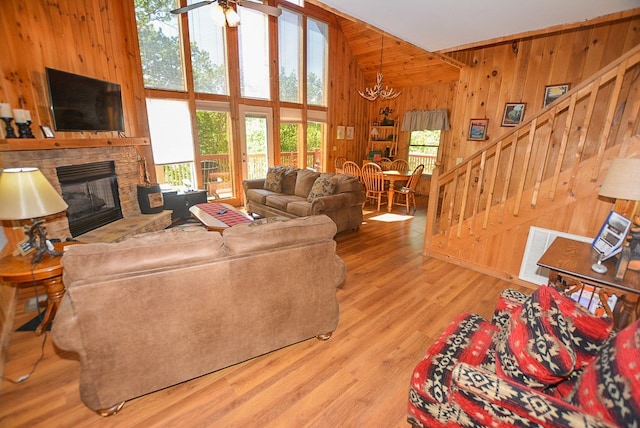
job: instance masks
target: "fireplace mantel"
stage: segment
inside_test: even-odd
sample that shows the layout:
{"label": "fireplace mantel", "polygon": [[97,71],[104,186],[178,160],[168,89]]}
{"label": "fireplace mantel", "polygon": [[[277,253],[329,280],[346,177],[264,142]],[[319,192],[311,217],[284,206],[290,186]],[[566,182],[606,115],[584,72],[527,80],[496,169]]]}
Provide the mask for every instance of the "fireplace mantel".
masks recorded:
{"label": "fireplace mantel", "polygon": [[148,138],[144,137],[131,137],[129,138],[86,138],[64,139],[50,138],[52,139],[27,139],[23,138],[7,139],[0,139],[0,152],[14,151],[37,150],[77,149],[85,148],[100,147],[148,146],[150,143]]}

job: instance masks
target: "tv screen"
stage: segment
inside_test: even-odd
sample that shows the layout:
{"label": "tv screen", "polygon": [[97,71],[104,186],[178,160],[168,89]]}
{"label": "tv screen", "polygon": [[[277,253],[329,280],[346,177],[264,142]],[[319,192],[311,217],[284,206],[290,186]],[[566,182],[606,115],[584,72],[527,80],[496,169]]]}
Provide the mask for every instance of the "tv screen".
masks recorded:
{"label": "tv screen", "polygon": [[50,102],[54,120],[54,128],[59,131],[124,131],[124,124],[122,106],[121,85],[50,68],[45,68],[49,87]]}

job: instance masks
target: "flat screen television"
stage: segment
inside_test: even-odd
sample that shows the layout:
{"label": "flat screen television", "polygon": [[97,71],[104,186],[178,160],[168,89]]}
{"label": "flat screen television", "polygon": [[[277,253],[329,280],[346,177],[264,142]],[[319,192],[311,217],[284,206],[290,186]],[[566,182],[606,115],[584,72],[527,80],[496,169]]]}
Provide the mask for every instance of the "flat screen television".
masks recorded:
{"label": "flat screen television", "polygon": [[50,68],[46,68],[46,73],[49,89],[50,103],[54,121],[54,126],[57,131],[124,131],[124,123],[121,93],[121,85]]}

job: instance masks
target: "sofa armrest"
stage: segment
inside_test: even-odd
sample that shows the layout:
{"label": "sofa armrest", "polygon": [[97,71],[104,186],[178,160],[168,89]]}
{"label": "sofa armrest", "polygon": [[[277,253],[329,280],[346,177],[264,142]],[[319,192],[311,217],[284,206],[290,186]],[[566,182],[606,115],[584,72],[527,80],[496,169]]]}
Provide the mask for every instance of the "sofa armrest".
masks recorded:
{"label": "sofa armrest", "polygon": [[335,194],[318,198],[313,201],[311,211],[315,215],[325,212],[333,211],[355,205],[361,204],[363,201],[359,202],[357,201],[356,194],[352,192],[347,192],[343,193]]}
{"label": "sofa armrest", "polygon": [[264,188],[264,186],[265,178],[257,178],[259,179],[255,179],[243,180],[242,184],[243,188],[245,191],[249,189],[260,189]]}
{"label": "sofa armrest", "polygon": [[522,385],[509,379],[500,377],[485,369],[464,363],[458,363],[452,373],[451,400],[455,413],[463,412],[458,417],[475,419],[480,425],[487,426],[505,424],[522,426],[533,423],[543,427],[560,426],[611,427],[607,422],[594,416],[589,415],[577,407],[565,402],[560,399]]}
{"label": "sofa armrest", "polygon": [[68,296],[64,296],[57,310],[55,321],[52,326],[52,337],[55,344],[61,349],[78,353],[82,352],[82,339],[79,325],[70,300]]}

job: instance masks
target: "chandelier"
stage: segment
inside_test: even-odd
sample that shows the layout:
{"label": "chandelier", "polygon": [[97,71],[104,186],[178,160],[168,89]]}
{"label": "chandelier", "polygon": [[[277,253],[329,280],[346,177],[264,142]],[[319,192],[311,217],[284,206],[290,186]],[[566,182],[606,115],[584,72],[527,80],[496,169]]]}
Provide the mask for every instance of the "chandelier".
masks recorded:
{"label": "chandelier", "polygon": [[383,90],[382,83],[383,76],[382,69],[383,50],[384,42],[384,35],[382,35],[381,47],[380,70],[377,74],[376,85],[370,88],[365,88],[365,91],[358,91],[359,94],[364,98],[370,101],[373,101],[379,98],[383,100],[393,99],[399,96],[401,93],[392,88],[385,86]]}

